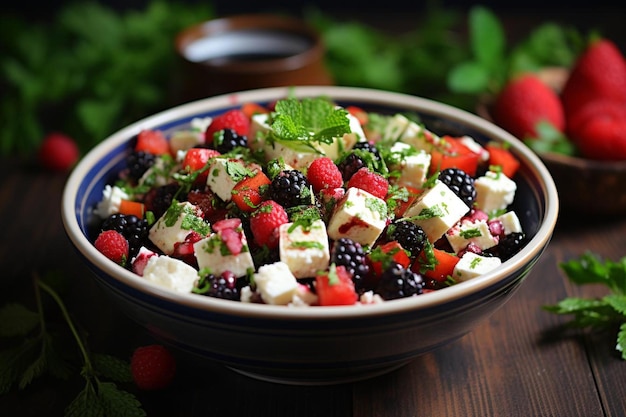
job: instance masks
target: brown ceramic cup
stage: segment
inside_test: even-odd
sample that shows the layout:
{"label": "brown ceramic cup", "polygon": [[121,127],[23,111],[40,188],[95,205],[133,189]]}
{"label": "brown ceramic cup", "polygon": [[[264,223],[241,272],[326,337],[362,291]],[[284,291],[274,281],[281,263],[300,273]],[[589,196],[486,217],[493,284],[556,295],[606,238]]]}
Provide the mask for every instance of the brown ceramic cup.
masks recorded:
{"label": "brown ceramic cup", "polygon": [[181,100],[187,101],[225,93],[267,87],[305,85],[332,85],[332,79],[324,63],[324,47],[320,34],[313,28],[299,18],[266,14],[234,15],[233,16],[207,21],[185,29],[178,34],[175,41],[177,52],[182,61]]}

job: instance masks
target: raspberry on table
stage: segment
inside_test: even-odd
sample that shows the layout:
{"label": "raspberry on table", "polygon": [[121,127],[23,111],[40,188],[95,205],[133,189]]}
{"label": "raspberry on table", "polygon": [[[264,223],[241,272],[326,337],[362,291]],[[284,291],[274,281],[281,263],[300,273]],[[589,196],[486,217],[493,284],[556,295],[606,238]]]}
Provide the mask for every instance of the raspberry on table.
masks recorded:
{"label": "raspberry on table", "polygon": [[163,345],[154,344],[146,346],[138,347],[133,353],[130,364],[132,377],[138,388],[144,390],[160,390],[169,386],[173,380],[176,372],[176,360],[170,351]]}
{"label": "raspberry on table", "polygon": [[389,188],[389,184],[386,178],[379,174],[371,171],[367,168],[363,167],[356,172],[350,179],[347,184],[347,188],[354,187],[361,189],[381,199],[385,199]]}
{"label": "raspberry on table", "polygon": [[129,244],[126,238],[119,232],[115,230],[105,230],[99,234],[94,243],[95,248],[109,259],[120,265],[125,266],[129,258]]}

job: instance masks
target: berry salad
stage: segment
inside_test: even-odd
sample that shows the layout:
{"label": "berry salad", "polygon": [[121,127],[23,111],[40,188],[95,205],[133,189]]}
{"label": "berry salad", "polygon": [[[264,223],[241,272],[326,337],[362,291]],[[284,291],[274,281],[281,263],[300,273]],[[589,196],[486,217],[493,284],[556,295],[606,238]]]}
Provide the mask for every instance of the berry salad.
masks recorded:
{"label": "berry salad", "polygon": [[506,147],[495,143],[482,144],[468,136],[437,135],[421,122],[416,115],[371,113],[354,106],[341,107],[323,97],[296,99],[288,96],[265,107],[251,102],[212,117],[195,118],[183,129],[167,134],[158,130],[142,130],[133,140],[122,171],[104,188],[102,199],[93,210],[99,225],[94,237],[94,246],[108,258],[149,281],[175,291],[242,302],[302,307],[380,303],[440,290],[491,271],[519,251],[525,243],[525,234],[517,214],[510,208],[516,193],[515,175],[520,163]]}

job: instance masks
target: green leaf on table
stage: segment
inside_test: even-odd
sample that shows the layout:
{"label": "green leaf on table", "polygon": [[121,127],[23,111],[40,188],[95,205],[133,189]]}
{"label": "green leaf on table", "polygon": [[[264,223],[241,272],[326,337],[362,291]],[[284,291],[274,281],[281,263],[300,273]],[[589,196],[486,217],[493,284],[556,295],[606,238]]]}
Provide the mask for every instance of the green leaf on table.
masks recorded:
{"label": "green leaf on table", "polygon": [[34,330],[40,323],[40,315],[33,311],[18,303],[11,303],[4,306],[0,309],[0,337],[7,337],[22,336],[27,334]]}
{"label": "green leaf on table", "polygon": [[574,316],[567,325],[573,327],[599,329],[604,328],[609,328],[613,325],[619,325],[620,329],[618,333],[616,349],[622,353],[622,358],[626,360],[626,256],[616,262],[601,259],[597,254],[586,252],[577,258],[561,263],[560,266],[570,281],[579,285],[596,284],[605,285],[612,292],[601,298],[590,298],[568,297],[553,305],[544,305],[543,309],[554,314]]}
{"label": "green leaf on table", "polygon": [[128,361],[125,361],[111,355],[101,354],[94,354],[93,356],[94,366],[96,373],[115,382],[132,382],[132,375]]}

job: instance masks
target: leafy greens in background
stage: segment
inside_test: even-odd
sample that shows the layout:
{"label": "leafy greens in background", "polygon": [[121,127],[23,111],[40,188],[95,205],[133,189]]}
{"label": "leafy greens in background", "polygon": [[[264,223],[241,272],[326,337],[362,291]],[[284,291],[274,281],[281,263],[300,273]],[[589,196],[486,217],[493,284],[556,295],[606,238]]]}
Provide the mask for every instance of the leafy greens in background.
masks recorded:
{"label": "leafy greens in background", "polygon": [[[100,4],[89,2],[70,3],[59,11],[52,25],[33,25],[12,17],[3,17],[0,23],[0,45],[5,53],[0,59],[0,86],[3,92],[0,102],[0,155],[27,154],[36,149],[45,134],[52,130],[61,131],[75,138],[84,153],[108,135],[134,121],[171,106],[172,92],[176,90],[177,60],[173,44],[176,33],[188,25],[216,17],[211,2],[186,4],[155,0],[144,10],[115,11]],[[577,32],[556,24],[546,23],[532,32],[514,48],[508,47],[500,21],[495,14],[483,6],[474,6],[467,17],[468,34],[462,33],[463,15],[432,1],[422,15],[416,15],[415,28],[403,34],[390,34],[362,22],[334,19],[318,10],[305,11],[304,18],[321,32],[326,45],[328,67],[338,85],[365,87],[408,93],[433,99],[472,111],[483,96],[497,91],[509,75],[517,69],[570,64],[577,51],[572,41]]]}
{"label": "leafy greens in background", "polygon": [[40,142],[47,129],[63,131],[76,139],[82,150],[86,151],[107,135],[132,122],[169,106],[169,96],[172,86],[171,75],[175,69],[174,37],[176,33],[188,25],[213,16],[212,8],[206,3],[194,6],[155,0],[145,10],[120,13],[94,2],[71,3],[61,9],[51,25],[30,23],[13,17],[4,16],[0,26],[3,54],[0,64],[0,71],[3,94],[0,103],[0,154],[25,153],[33,150]]}

